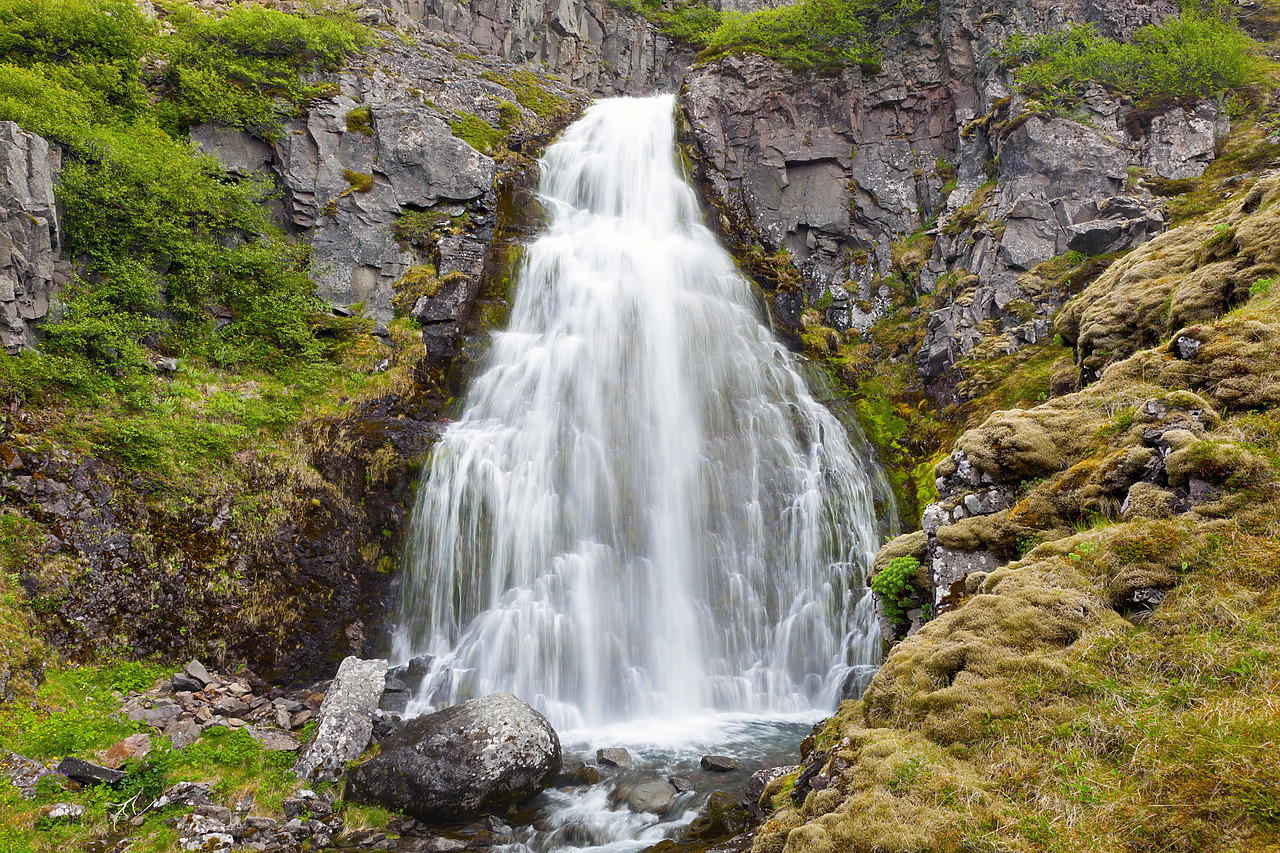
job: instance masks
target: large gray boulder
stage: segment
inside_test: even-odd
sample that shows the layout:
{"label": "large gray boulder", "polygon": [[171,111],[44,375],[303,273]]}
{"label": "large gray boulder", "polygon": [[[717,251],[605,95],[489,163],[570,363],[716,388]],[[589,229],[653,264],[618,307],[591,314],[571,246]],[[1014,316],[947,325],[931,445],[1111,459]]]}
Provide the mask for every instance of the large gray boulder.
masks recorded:
{"label": "large gray boulder", "polygon": [[350,655],[344,659],[320,709],[319,722],[313,738],[306,746],[294,767],[295,773],[302,779],[335,780],[343,773],[348,762],[358,758],[369,745],[373,731],[373,716],[383,692],[388,664],[386,660],[364,660]]}
{"label": "large gray boulder", "polygon": [[354,801],[385,806],[429,822],[449,822],[467,819],[486,812],[500,812],[510,805],[532,797],[551,784],[561,769],[561,749],[558,737],[544,716],[511,694],[501,693],[470,700],[433,714],[409,720],[401,731],[381,743],[381,753],[350,771],[345,796]]}

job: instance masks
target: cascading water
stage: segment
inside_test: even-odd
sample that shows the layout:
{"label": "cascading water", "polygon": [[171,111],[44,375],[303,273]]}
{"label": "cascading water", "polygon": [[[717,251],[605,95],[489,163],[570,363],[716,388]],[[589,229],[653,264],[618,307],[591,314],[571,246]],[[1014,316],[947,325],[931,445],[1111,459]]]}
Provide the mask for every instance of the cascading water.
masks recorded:
{"label": "cascading water", "polygon": [[497,691],[510,691],[536,706],[559,730],[650,716],[681,716],[710,709],[786,713],[833,704],[851,668],[875,664],[880,650],[865,597],[864,572],[878,544],[870,463],[851,447],[845,428],[810,393],[792,357],[762,323],[752,289],[702,222],[695,195],[676,164],[673,140],[673,97],[599,101],[548,150],[542,164],[541,195],[551,222],[526,253],[509,329],[495,337],[486,369],[468,390],[464,414],[448,428],[433,455],[416,509],[395,654],[402,659],[425,653],[435,657],[415,711]]}
{"label": "cascading water", "polygon": [[484,371],[468,389],[463,415],[449,426],[433,454],[416,506],[395,654],[400,660],[427,653],[433,660],[411,711],[423,711],[486,693],[509,690],[534,705],[562,732],[645,718],[688,719],[717,710],[778,716],[831,709],[852,673],[876,664],[880,646],[863,578],[878,539],[873,504],[875,468],[851,443],[841,424],[809,391],[795,360],[762,323],[754,291],[703,224],[695,196],[674,159],[672,96],[598,102],[545,153],[540,193],[551,222],[526,252],[509,329],[496,336]]}

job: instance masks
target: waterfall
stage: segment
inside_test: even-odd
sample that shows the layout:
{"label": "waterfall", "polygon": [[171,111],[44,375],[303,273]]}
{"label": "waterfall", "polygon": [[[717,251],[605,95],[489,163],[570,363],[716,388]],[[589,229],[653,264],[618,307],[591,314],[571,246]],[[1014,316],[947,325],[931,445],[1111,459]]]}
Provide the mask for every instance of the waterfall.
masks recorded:
{"label": "waterfall", "polygon": [[832,707],[853,674],[878,662],[880,647],[864,577],[877,546],[873,465],[830,411],[813,398],[795,359],[764,326],[755,293],[707,228],[674,153],[673,96],[599,101],[545,153],[539,192],[550,222],[525,253],[508,330],[496,335],[484,370],[468,390],[463,411],[434,448],[414,509],[394,655],[401,660],[426,653],[432,660],[413,710],[426,710],[499,690],[512,692],[539,708],[559,730],[649,716],[672,717],[712,710],[783,712]]}

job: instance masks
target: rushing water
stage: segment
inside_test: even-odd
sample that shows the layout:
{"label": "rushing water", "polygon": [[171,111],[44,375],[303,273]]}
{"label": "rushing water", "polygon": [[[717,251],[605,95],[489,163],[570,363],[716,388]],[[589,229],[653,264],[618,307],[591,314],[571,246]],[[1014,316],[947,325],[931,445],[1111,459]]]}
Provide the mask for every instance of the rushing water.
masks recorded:
{"label": "rushing water", "polygon": [[[708,230],[674,155],[672,96],[598,102],[545,153],[540,194],[551,223],[526,251],[509,329],[495,336],[486,367],[467,392],[464,411],[435,449],[416,504],[395,656],[434,656],[411,712],[422,711],[491,692],[510,691],[536,706],[562,733],[639,720],[707,719],[717,711],[776,718],[831,709],[852,678],[877,663],[880,647],[863,578],[877,542],[872,466],[831,412],[814,399],[793,358],[762,322],[755,293]],[[599,816],[605,813],[577,799],[556,811],[562,816],[579,807]],[[650,751],[667,768],[675,755],[667,747]]]}

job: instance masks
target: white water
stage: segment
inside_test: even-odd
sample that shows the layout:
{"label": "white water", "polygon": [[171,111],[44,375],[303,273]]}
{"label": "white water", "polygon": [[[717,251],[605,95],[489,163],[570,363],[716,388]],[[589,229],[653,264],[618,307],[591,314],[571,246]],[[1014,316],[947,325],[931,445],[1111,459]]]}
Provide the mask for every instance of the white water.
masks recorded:
{"label": "white water", "polygon": [[[878,543],[871,465],[830,411],[813,398],[793,357],[763,325],[755,293],[707,228],[674,156],[671,96],[598,102],[546,152],[540,195],[551,222],[526,252],[509,329],[496,336],[484,371],[467,392],[464,413],[447,430],[433,454],[416,506],[394,656],[401,660],[425,653],[435,658],[410,712],[422,712],[489,692],[511,691],[544,712],[570,747],[629,745],[656,766],[670,770],[678,755],[741,737],[740,715],[765,719],[832,710],[849,675],[875,666],[881,649],[863,577]],[[623,849],[637,849],[665,832],[656,819],[605,806],[594,788],[549,805],[538,849],[619,839]],[[576,826],[577,843],[557,835],[558,820]]]}
{"label": "white water", "polygon": [[540,709],[560,731],[646,717],[676,718],[712,710],[787,712],[833,708],[850,668],[875,665],[880,651],[863,576],[878,543],[869,463],[834,416],[811,396],[792,356],[762,323],[751,287],[703,223],[694,192],[677,167],[673,142],[673,96],[599,101],[543,157],[540,193],[551,222],[526,253],[509,329],[496,336],[486,369],[467,392],[465,410],[436,447],[415,509],[395,657],[436,656],[414,712],[497,691],[511,691]]}

